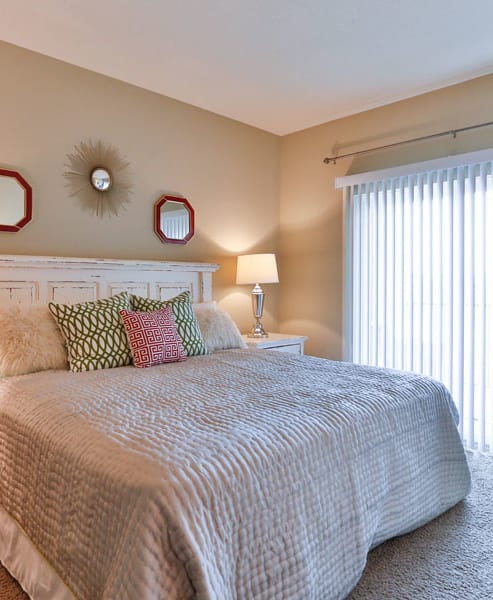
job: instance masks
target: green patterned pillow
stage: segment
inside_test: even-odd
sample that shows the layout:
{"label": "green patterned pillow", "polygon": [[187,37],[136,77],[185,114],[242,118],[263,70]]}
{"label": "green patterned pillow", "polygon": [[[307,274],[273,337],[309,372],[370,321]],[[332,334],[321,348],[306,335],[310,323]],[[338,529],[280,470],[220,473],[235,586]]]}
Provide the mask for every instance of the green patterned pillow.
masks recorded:
{"label": "green patterned pillow", "polygon": [[67,343],[69,363],[72,371],[77,372],[109,368],[127,365],[131,363],[131,354],[125,330],[119,314],[119,310],[131,310],[130,298],[128,292],[123,292],[110,298],[96,301],[70,305],[51,303],[48,306],[63,334]]}
{"label": "green patterned pillow", "polygon": [[207,349],[194,312],[192,306],[192,300],[190,291],[185,291],[173,298],[164,301],[148,299],[139,296],[131,295],[131,300],[133,309],[139,311],[152,311],[161,309],[165,307],[170,307],[174,315],[178,333],[188,356],[207,354]]}

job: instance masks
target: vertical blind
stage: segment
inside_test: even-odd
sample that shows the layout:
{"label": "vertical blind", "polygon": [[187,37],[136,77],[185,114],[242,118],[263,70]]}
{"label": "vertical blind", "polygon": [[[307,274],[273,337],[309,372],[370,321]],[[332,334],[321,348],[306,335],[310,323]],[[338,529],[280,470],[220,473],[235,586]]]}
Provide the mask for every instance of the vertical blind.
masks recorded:
{"label": "vertical blind", "polygon": [[346,224],[346,308],[345,327],[346,359],[361,363],[417,372],[441,380],[450,390],[459,411],[461,433],[466,447],[493,452],[493,166],[491,159],[478,162],[431,169],[374,179],[368,174],[365,182],[360,175],[354,184],[350,178],[343,178]]}

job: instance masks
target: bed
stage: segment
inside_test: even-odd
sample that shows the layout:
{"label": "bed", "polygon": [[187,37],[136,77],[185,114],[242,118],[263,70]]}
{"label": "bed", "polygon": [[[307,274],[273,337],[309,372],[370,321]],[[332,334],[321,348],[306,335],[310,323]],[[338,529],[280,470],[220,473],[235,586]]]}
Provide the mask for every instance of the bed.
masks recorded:
{"label": "bed", "polygon": [[[387,539],[419,527],[461,501],[469,492],[470,476],[457,427],[457,411],[446,389],[436,381],[412,374],[274,352],[229,348],[146,369],[127,366],[74,373],[62,368],[0,378],[0,559],[34,599],[105,599],[345,599],[360,578],[369,550]],[[128,290],[149,298],[164,299],[188,290],[195,304],[212,302],[212,276],[217,264],[113,261],[32,257],[0,257],[0,303],[76,302],[102,298]]]}

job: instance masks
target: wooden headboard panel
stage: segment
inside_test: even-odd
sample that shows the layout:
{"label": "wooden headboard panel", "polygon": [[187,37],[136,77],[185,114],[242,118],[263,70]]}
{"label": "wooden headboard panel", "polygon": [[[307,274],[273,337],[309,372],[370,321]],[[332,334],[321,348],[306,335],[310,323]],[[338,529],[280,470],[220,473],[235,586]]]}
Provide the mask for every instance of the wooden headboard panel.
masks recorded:
{"label": "wooden headboard panel", "polygon": [[33,304],[50,302],[71,303],[95,300],[113,295],[125,290],[141,296],[158,299],[167,299],[185,290],[191,290],[194,303],[212,301],[212,275],[220,266],[216,264],[204,263],[151,261],[48,257],[40,256],[0,255],[0,305],[13,303],[22,304]]}

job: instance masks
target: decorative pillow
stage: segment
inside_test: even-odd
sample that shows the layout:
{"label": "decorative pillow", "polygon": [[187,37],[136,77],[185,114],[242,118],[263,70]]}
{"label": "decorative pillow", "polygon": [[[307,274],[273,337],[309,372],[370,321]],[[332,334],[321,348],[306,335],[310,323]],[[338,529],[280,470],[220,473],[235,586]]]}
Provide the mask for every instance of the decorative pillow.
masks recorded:
{"label": "decorative pillow", "polygon": [[203,339],[202,334],[192,307],[191,296],[190,291],[186,291],[169,300],[163,301],[144,298],[139,296],[131,295],[133,309],[139,311],[153,311],[168,307],[171,308],[176,324],[178,333],[188,356],[207,354],[207,349]]}
{"label": "decorative pillow", "polygon": [[187,356],[181,340],[178,334],[171,308],[166,308],[155,311],[144,312],[121,310],[120,314],[129,342],[135,366],[141,368],[149,367],[160,364],[185,360]]}
{"label": "decorative pillow", "polygon": [[109,368],[127,365],[131,363],[131,353],[124,327],[119,314],[119,310],[131,310],[129,294],[125,291],[110,298],[96,301],[70,305],[51,303],[48,306],[66,339],[70,369],[76,372]]}
{"label": "decorative pillow", "polygon": [[11,376],[51,369],[68,369],[67,352],[63,337],[56,324],[49,310],[47,305],[39,305],[25,306],[13,305],[8,307],[0,309],[0,376]]}
{"label": "decorative pillow", "polygon": [[195,307],[195,311],[200,328],[208,351],[213,352],[217,350],[237,348],[246,348],[247,346],[236,324],[228,313],[219,309],[215,309]]}

